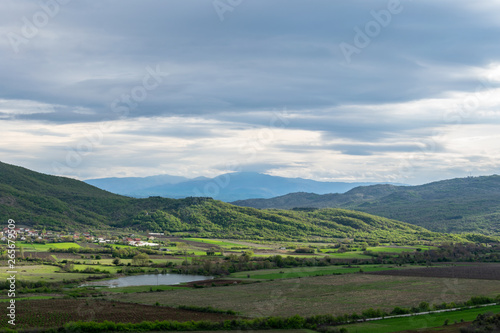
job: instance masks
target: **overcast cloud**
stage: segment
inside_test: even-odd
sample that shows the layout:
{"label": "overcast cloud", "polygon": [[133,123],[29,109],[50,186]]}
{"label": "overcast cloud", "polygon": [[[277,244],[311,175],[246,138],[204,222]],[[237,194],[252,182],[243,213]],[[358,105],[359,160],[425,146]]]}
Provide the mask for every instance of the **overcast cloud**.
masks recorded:
{"label": "overcast cloud", "polygon": [[238,170],[262,172],[281,176],[344,181],[389,181],[416,184],[447,178],[500,173],[500,1],[404,0],[367,1],[293,0],[149,0],[141,1],[119,0],[81,1],[57,0],[27,1],[5,0],[0,5],[0,132],[0,160],[43,172],[82,179],[103,177],[166,174],[190,177],[207,176]]}

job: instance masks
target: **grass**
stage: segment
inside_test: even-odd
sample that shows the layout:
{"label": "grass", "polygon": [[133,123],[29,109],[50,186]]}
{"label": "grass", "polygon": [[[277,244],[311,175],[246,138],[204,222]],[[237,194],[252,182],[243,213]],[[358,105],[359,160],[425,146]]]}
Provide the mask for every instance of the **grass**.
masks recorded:
{"label": "grass", "polygon": [[356,312],[360,313],[370,307],[391,312],[395,306],[408,307],[416,306],[423,301],[433,304],[467,301],[473,296],[481,296],[496,297],[500,292],[499,281],[410,277],[399,277],[362,274],[345,274],[324,276],[273,280],[265,280],[259,283],[232,285],[224,287],[206,288],[186,290],[173,290],[168,293],[168,298],[162,293],[122,294],[113,299],[122,301],[149,304],[161,303],[172,306],[185,305],[208,306],[223,309],[231,309],[250,317],[273,316],[291,316],[297,314],[304,316],[323,314],[339,315]]}
{"label": "grass", "polygon": [[[21,265],[16,267],[17,272],[16,276],[17,280],[32,281],[60,282],[64,280],[71,280],[85,278],[96,274],[74,273],[59,272],[60,268],[55,266],[49,265],[29,265],[21,266]],[[0,279],[4,280],[11,275],[6,271],[10,270],[6,267],[0,267]]]}
{"label": "grass", "polygon": [[351,259],[369,259],[373,257],[366,255],[365,256],[362,252],[354,251],[352,252],[337,253],[329,254],[326,255],[330,256],[334,258]]}
{"label": "grass", "polygon": [[24,243],[19,245],[25,250],[23,251],[48,252],[50,248],[63,249],[75,248],[79,248],[81,247],[79,244],[71,242],[67,242],[65,243],[57,243],[37,244],[39,243],[28,244]]}
{"label": "grass", "polygon": [[216,245],[223,247],[242,247],[243,245],[225,241],[223,240],[208,239],[200,238],[184,238],[184,240],[191,241],[199,242],[204,243]]}
{"label": "grass", "polygon": [[[184,258],[175,258],[169,257],[171,258],[166,257],[165,259],[149,259],[155,264],[165,264],[169,262],[171,262],[175,264],[180,264],[186,259]],[[122,262],[126,264],[127,263],[126,259],[121,259]],[[188,261],[192,258],[188,257]],[[131,259],[127,259],[130,261],[131,263]],[[206,253],[205,254],[206,256]]]}
{"label": "grass", "polygon": [[96,265],[91,265],[79,264],[75,264],[74,267],[74,269],[83,270],[87,268],[91,268],[108,271],[111,274],[116,274],[119,269],[120,271],[123,267],[118,266],[114,266]]}
{"label": "grass", "polygon": [[449,324],[462,321],[469,322],[474,320],[478,314],[487,312],[500,313],[500,306],[496,306],[484,307],[459,311],[439,313],[417,316],[386,319],[377,321],[341,326],[346,328],[349,332],[366,333],[386,333],[397,332],[405,330],[414,330],[426,328],[439,327],[444,325],[445,320],[449,319]]}
{"label": "grass", "polygon": [[[91,264],[97,262],[102,265],[113,265],[113,260],[115,259],[77,259],[73,261],[81,262],[87,264]],[[131,259],[120,259],[121,262],[127,262],[127,260],[131,262]],[[70,260],[68,261],[72,261],[74,260]]]}
{"label": "grass", "polygon": [[365,272],[378,271],[392,269],[397,269],[396,267],[380,265],[361,265],[363,266],[349,267],[334,266],[322,267],[304,267],[288,268],[276,269],[262,270],[251,272],[239,272],[229,275],[234,278],[247,278],[248,274],[253,279],[280,279],[293,278],[339,274],[357,273],[361,269]]}
{"label": "grass", "polygon": [[394,247],[386,247],[380,246],[378,247],[369,247],[368,246],[367,251],[371,251],[375,253],[379,253],[383,252],[388,253],[395,253],[399,254],[400,253],[411,252],[415,252],[417,248],[416,247],[412,248]]}

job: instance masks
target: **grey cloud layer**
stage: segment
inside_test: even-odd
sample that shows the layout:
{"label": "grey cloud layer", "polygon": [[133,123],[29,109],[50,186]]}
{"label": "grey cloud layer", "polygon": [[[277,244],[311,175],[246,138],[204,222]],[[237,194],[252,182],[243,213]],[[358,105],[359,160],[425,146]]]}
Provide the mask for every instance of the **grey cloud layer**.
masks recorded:
{"label": "grey cloud layer", "polygon": [[[32,21],[35,14],[43,10],[37,2],[6,0],[0,6],[1,33],[0,100],[11,101],[12,108],[0,108],[0,120],[59,125],[89,124],[122,119],[135,120],[169,117],[195,118],[213,122],[177,128],[124,129],[117,134],[137,137],[224,138],[233,130],[269,127],[274,113],[289,108],[288,130],[317,132],[321,137],[321,149],[338,151],[347,155],[371,155],[389,152],[410,152],[450,124],[443,118],[450,106],[437,105],[431,113],[398,113],[394,108],[425,99],[440,99],[456,93],[473,94],[478,82],[478,70],[500,61],[500,28],[496,14],[500,8],[498,1],[399,1],[400,12],[392,16],[389,23],[347,62],[339,46],[342,42],[355,45],[356,27],[364,31],[366,23],[375,20],[372,12],[386,11],[391,1],[350,1],[248,0],[225,14],[222,22],[213,6],[214,1],[152,1],[107,0],[96,2],[71,1],[60,6],[58,13],[26,43],[18,44],[19,52],[14,52],[7,37],[9,33],[22,34],[23,16]],[[244,162],[256,170],[278,168],[298,161],[263,161]],[[149,68],[159,68],[163,75],[154,88],[141,90]],[[493,120],[474,115],[460,118],[461,125],[489,123]],[[22,100],[49,106],[49,111],[33,107],[30,112],[19,112]],[[275,143],[285,151],[307,152],[307,145]],[[54,4],[57,0],[45,0],[41,4]],[[447,151],[444,144],[435,153]],[[187,151],[184,158],[191,159]]]}

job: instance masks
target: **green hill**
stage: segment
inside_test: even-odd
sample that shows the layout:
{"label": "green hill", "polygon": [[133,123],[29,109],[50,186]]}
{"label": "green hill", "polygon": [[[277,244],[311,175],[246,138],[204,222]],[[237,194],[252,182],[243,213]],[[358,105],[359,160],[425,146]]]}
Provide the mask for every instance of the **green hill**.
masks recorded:
{"label": "green hill", "polygon": [[461,178],[435,182],[419,186],[406,186],[378,185],[358,187],[343,194],[332,194],[320,195],[308,193],[294,193],[270,199],[257,199],[234,202],[233,204],[249,207],[290,209],[296,207],[312,207],[316,208],[333,207],[357,210],[418,225],[437,232],[458,233],[470,232],[488,235],[500,235],[500,175]]}
{"label": "green hill", "polygon": [[156,197],[145,199],[135,199],[112,194],[77,180],[40,174],[20,167],[0,163],[0,218],[5,221],[10,218],[14,219],[20,224],[48,228],[56,230],[86,230],[90,228],[118,228],[128,227],[136,230],[177,233],[188,233],[198,236],[233,238],[300,240],[323,238],[351,238],[371,240],[402,242],[420,240],[460,240],[459,236],[452,236],[434,233],[420,227],[364,213],[340,209],[298,210],[262,210],[236,206],[209,198],[188,198],[179,200]]}

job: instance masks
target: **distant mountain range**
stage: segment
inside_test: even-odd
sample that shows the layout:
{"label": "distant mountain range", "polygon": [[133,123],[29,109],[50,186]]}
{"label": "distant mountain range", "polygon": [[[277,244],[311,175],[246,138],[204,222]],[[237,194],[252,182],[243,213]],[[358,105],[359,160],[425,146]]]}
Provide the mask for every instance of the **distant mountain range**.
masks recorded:
{"label": "distant mountain range", "polygon": [[296,211],[278,210],[265,211],[252,208],[236,206],[209,198],[197,198],[175,199],[156,197],[137,199],[113,194],[77,180],[61,177],[50,176],[0,162],[0,220],[14,219],[19,226],[24,225],[55,230],[98,230],[114,228],[170,233],[174,235],[189,235],[201,237],[259,239],[288,241],[293,240],[302,241],[322,239],[356,238],[358,240],[374,240],[384,242],[433,241],[462,241],[470,236],[449,235],[431,232],[421,227],[364,213],[340,209],[329,209]]}
{"label": "distant mountain range", "polygon": [[352,209],[406,222],[421,226],[433,231],[457,233],[466,232],[474,232],[495,235],[500,235],[500,175],[460,178],[435,182],[418,186],[377,185],[357,187],[343,194],[330,194],[320,195],[312,193],[293,193],[269,199],[253,199],[232,202],[233,204],[246,207],[288,209],[300,207],[319,208],[331,207]]}
{"label": "distant mountain range", "polygon": [[[304,239],[312,237],[342,237],[381,238],[435,239],[444,237],[427,231],[500,235],[500,176],[471,177],[441,181],[419,186],[374,185],[357,187],[343,194],[328,194],[294,193],[276,198],[239,201],[237,206],[208,198],[188,198],[179,200],[159,197],[136,199],[111,193],[77,180],[47,175],[0,162],[0,220],[15,219],[20,224],[44,227],[57,230],[119,227],[139,230],[164,231],[175,233],[185,232],[202,237],[227,237],[263,239]],[[294,210],[262,210],[242,206],[251,206],[259,208],[281,208],[304,207]],[[486,239],[468,235],[463,237],[473,240]],[[395,220],[407,222],[418,226],[413,227]],[[395,233],[390,232],[391,228],[395,229]]]}
{"label": "distant mountain range", "polygon": [[322,182],[299,178],[286,178],[251,172],[241,172],[224,174],[213,178],[202,177],[193,179],[164,175],[141,178],[105,178],[84,180],[89,184],[110,192],[133,197],[142,198],[153,196],[158,196],[170,198],[183,198],[193,196],[211,197],[217,200],[228,202],[252,198],[270,198],[294,192],[312,192],[317,194],[336,193],[343,193],[355,187],[376,184],[364,182],[351,183],[345,182]]}

